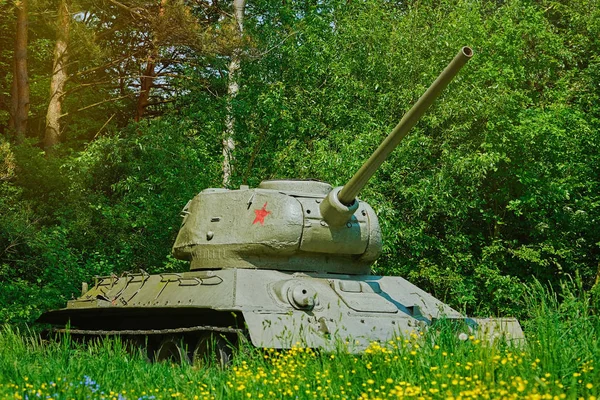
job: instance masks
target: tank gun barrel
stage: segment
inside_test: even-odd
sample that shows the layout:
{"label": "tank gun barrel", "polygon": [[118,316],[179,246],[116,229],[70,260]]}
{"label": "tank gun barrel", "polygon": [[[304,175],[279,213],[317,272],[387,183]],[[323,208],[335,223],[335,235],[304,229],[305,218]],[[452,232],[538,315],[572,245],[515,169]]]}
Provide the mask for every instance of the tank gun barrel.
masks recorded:
{"label": "tank gun barrel", "polygon": [[409,111],[405,114],[401,120],[370,157],[354,175],[343,188],[338,196],[339,201],[346,205],[350,205],[375,172],[400,142],[423,115],[444,89],[471,57],[473,53],[470,47],[463,47],[450,63]]}
{"label": "tank gun barrel", "polygon": [[472,48],[464,46],[427,90],[401,120],[370,157],[346,184],[341,189],[337,188],[321,203],[321,212],[326,222],[331,225],[338,226],[345,224],[352,215],[357,205],[355,201],[357,195],[384,161],[422,116],[459,71],[473,55]]}

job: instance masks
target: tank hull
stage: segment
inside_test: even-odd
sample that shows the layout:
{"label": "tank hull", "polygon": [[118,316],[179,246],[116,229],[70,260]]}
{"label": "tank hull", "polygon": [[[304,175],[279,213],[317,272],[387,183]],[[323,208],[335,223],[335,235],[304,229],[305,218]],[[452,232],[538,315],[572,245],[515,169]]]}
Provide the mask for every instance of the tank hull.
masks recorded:
{"label": "tank hull", "polygon": [[461,314],[401,277],[304,273],[291,273],[273,270],[228,269],[152,275],[141,273],[97,278],[95,285],[78,299],[69,301],[66,308],[45,313],[38,321],[63,327],[69,325],[71,333],[94,335],[191,335],[204,332],[220,332],[227,335],[245,335],[255,347],[283,349],[300,346],[332,350],[344,346],[351,352],[361,351],[374,341],[385,342],[400,335],[405,336],[422,331],[441,318],[463,321],[473,329],[480,325],[490,334],[501,332],[514,339],[522,338],[522,332],[516,320],[477,320],[466,318]]}

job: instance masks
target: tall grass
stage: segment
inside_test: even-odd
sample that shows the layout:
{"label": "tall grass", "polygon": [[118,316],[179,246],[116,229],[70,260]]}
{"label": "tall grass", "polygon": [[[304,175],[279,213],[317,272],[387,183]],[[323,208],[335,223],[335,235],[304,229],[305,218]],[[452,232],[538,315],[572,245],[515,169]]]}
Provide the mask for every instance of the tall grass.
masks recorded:
{"label": "tall grass", "polygon": [[528,340],[525,345],[515,346],[505,343],[490,345],[472,337],[463,342],[456,340],[454,330],[442,328],[406,338],[400,337],[387,343],[374,343],[364,353],[356,355],[343,352],[323,353],[299,347],[284,351],[255,349],[245,346],[239,350],[230,368],[183,366],[163,363],[151,364],[139,353],[130,353],[118,339],[80,345],[69,340],[44,342],[35,335],[6,327],[0,332],[0,398],[146,399],[159,398],[293,398],[367,398],[412,397],[424,399],[518,398],[535,399],[578,399],[595,400],[600,388],[600,375],[597,370],[600,354],[598,339],[600,324],[594,305],[577,281],[568,281],[560,289],[560,295],[538,283],[529,286],[526,302],[529,318],[524,324]]}
{"label": "tall grass", "polygon": [[[573,377],[587,362],[592,366],[600,354],[600,343],[599,339],[600,323],[599,311],[591,295],[583,290],[581,282],[579,278],[563,282],[558,293],[538,282],[530,286],[530,291],[526,299],[530,319],[524,322],[528,338],[528,348],[553,375],[565,380],[569,377]],[[596,389],[600,393],[600,386]]]}

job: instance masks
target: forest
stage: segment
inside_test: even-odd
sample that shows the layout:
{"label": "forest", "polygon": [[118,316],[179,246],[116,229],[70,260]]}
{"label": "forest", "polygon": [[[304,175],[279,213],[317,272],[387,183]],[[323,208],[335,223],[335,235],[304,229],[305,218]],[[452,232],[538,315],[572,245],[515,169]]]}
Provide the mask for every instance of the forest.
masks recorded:
{"label": "forest", "polygon": [[182,208],[198,191],[210,187],[256,186],[262,179],[317,179],[336,185],[344,185],[462,46],[472,46],[475,55],[359,195],[377,211],[383,231],[384,249],[372,272],[402,276],[454,307],[473,314],[522,317],[524,291],[536,280],[559,291],[564,280],[579,279],[590,294],[600,293],[600,19],[600,7],[597,0],[421,0],[399,1],[296,0],[276,2],[261,0],[0,0],[0,323],[30,324],[45,310],[61,307],[95,276],[142,269],[150,273],[187,270],[188,264],[171,257],[171,248],[180,225]]}

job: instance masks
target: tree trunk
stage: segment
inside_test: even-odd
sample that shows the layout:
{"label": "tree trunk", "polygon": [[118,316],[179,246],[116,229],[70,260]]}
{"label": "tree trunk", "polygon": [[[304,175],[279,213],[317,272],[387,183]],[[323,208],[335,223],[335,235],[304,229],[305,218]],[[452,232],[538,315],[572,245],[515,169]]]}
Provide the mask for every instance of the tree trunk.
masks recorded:
{"label": "tree trunk", "polygon": [[27,66],[28,19],[28,0],[19,0],[16,4],[16,29],[14,55],[15,74],[13,78],[16,83],[13,83],[14,87],[12,103],[14,111],[14,125],[16,142],[21,142],[27,131],[27,123],[30,105],[29,94],[29,84]]}
{"label": "tree trunk", "polygon": [[[230,184],[232,171],[232,164],[235,148],[234,131],[235,119],[233,115],[232,100],[236,97],[239,90],[239,85],[238,81],[240,68],[241,48],[236,48],[232,53],[231,60],[228,67],[228,93],[227,106],[226,129],[224,134],[222,143],[223,159],[223,186],[227,188]],[[240,37],[243,33],[243,28],[245,4],[245,0],[234,0],[234,15],[238,28]]]}
{"label": "tree trunk", "polygon": [[145,113],[147,107],[149,103],[150,91],[153,85],[154,76],[155,70],[155,57],[158,57],[157,51],[153,51],[152,56],[148,59],[145,70],[142,77],[140,79],[140,92],[137,103],[136,108],[135,121],[138,122],[142,119]]}
{"label": "tree trunk", "polygon": [[54,52],[53,73],[50,85],[50,100],[46,117],[46,123],[44,139],[44,147],[47,152],[60,141],[61,126],[60,122],[65,85],[68,78],[66,69],[68,57],[67,43],[69,38],[70,18],[68,7],[67,0],[61,0],[59,7],[57,31],[57,38]]}
{"label": "tree trunk", "polygon": [[[143,75],[140,79],[140,92],[136,108],[135,121],[139,122],[143,117],[149,104],[150,92],[154,84],[156,63],[159,56],[158,43],[152,43],[152,47]],[[164,17],[164,11],[167,1],[168,0],[161,0],[159,8],[159,18]]]}
{"label": "tree trunk", "polygon": [[12,66],[12,78],[10,98],[9,111],[9,120],[8,124],[9,132],[14,133],[16,124],[16,117],[18,105],[18,93],[16,61],[13,57]]}

